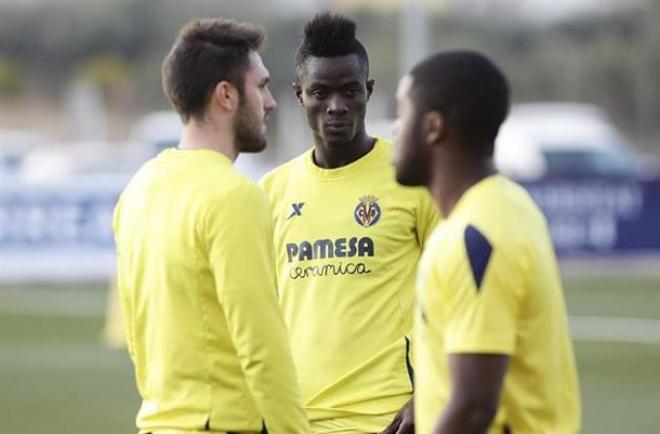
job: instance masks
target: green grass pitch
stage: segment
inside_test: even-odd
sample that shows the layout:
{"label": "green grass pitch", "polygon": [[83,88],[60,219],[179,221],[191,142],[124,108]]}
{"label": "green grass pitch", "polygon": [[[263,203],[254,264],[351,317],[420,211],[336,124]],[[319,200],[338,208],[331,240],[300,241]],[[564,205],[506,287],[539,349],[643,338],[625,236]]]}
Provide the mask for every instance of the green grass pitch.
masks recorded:
{"label": "green grass pitch", "polygon": [[[106,295],[103,285],[75,288],[0,288],[0,432],[42,434],[80,434],[84,433],[107,434],[134,433],[134,418],[139,402],[134,386],[132,369],[127,355],[123,351],[104,349],[100,337],[104,319]],[[604,318],[603,337],[581,338],[575,342],[583,399],[584,433],[660,433],[660,335],[655,342],[637,342],[649,333],[656,333],[660,323],[660,279],[622,278],[618,279],[572,279],[566,283],[567,304],[571,317]],[[623,330],[624,339],[608,339],[607,319],[613,317],[622,318],[655,320]]]}

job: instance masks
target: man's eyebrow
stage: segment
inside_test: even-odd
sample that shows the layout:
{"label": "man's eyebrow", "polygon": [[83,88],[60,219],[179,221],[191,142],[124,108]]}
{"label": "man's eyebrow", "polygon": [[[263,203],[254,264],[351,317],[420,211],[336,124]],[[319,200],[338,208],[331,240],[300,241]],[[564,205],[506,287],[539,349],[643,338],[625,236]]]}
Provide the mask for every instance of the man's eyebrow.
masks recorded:
{"label": "man's eyebrow", "polygon": [[309,83],[309,86],[327,86],[329,83],[327,81],[323,80],[314,80]]}
{"label": "man's eyebrow", "polygon": [[358,86],[362,83],[357,80],[351,80],[346,82],[334,83],[329,82],[331,81],[321,80],[316,80],[309,83],[307,87],[325,87],[329,88],[331,87],[342,88]]}

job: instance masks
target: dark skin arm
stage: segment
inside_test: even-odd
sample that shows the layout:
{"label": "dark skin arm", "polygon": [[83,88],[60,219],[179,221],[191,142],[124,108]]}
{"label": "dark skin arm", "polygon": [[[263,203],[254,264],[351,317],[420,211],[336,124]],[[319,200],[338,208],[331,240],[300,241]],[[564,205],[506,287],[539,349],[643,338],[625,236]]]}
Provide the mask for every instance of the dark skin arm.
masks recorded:
{"label": "dark skin arm", "polygon": [[414,415],[414,398],[411,398],[402,408],[397,414],[391,423],[385,429],[381,434],[415,434]]}
{"label": "dark skin arm", "polygon": [[501,389],[509,359],[507,355],[485,354],[451,354],[449,358],[449,367],[451,379],[453,385],[450,400],[441,415],[433,433],[438,434],[485,434],[494,418],[497,409]]}

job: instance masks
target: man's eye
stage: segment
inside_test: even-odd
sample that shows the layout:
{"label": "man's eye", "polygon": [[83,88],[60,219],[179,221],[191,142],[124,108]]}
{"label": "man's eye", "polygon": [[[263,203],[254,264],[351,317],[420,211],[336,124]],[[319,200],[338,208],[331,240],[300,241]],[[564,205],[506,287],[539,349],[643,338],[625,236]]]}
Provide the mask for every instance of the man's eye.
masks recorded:
{"label": "man's eye", "polygon": [[323,90],[317,89],[311,91],[311,94],[319,98],[323,98],[327,96],[327,92]]}
{"label": "man's eye", "polygon": [[357,89],[350,89],[345,91],[345,95],[350,97],[354,97],[358,95],[359,94],[359,90]]}

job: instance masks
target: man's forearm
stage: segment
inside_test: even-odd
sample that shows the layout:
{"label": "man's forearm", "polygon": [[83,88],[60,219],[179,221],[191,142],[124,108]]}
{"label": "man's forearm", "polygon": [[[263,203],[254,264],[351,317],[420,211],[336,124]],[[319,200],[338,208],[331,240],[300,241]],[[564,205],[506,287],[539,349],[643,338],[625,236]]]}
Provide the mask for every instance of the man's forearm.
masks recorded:
{"label": "man's forearm", "polygon": [[455,403],[450,402],[441,416],[432,434],[486,434],[496,411],[496,407],[485,405],[477,405],[466,403],[463,404]]}

